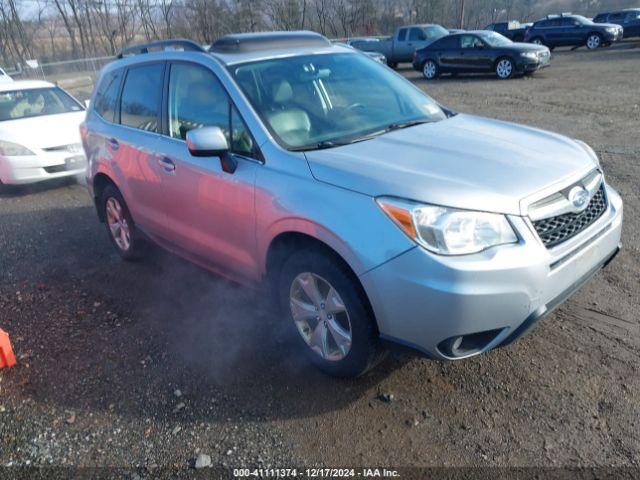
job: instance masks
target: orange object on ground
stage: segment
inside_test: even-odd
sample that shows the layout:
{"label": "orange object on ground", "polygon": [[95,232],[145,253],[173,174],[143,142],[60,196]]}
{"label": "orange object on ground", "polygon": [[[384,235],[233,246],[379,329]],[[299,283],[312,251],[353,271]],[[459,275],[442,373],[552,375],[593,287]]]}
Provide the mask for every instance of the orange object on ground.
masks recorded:
{"label": "orange object on ground", "polygon": [[7,333],[0,329],[0,368],[13,366],[17,363],[12,349],[9,337]]}

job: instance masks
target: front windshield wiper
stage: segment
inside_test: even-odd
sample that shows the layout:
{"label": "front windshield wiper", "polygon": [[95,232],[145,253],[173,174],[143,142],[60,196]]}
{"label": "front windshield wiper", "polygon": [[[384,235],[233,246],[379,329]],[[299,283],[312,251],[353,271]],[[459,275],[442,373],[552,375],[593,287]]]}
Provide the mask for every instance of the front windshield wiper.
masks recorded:
{"label": "front windshield wiper", "polygon": [[407,128],[414,126],[428,123],[432,123],[432,121],[424,119],[414,119],[416,120],[411,120],[403,122],[399,122],[393,123],[388,125],[385,130],[387,132]]}
{"label": "front windshield wiper", "polygon": [[325,149],[343,146],[368,140],[386,133],[396,130],[407,128],[421,124],[432,123],[432,121],[424,119],[416,119],[403,122],[394,122],[376,131],[367,133],[367,134],[344,141],[323,141],[310,145],[299,147],[290,148],[291,151],[308,151]]}
{"label": "front windshield wiper", "polygon": [[332,148],[345,145],[352,142],[346,142],[324,141],[323,141],[309,145],[302,146],[289,148],[290,151],[308,151],[325,149]]}

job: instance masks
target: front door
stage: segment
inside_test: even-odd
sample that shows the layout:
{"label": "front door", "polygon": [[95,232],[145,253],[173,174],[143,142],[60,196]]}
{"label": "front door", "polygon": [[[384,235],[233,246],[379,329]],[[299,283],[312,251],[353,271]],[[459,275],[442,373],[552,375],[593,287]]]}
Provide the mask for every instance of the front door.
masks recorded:
{"label": "front door", "polygon": [[[193,63],[177,62],[170,64],[166,105],[167,131],[163,141],[163,182],[170,241],[195,258],[222,271],[251,278],[257,270],[255,255],[255,210],[254,205],[256,169],[260,166],[254,141],[242,119],[230,100],[224,88],[214,73],[207,67]],[[226,135],[231,153],[239,162],[234,174],[223,171],[219,157],[194,157],[189,152],[185,140],[187,131],[206,126],[219,126]]]}

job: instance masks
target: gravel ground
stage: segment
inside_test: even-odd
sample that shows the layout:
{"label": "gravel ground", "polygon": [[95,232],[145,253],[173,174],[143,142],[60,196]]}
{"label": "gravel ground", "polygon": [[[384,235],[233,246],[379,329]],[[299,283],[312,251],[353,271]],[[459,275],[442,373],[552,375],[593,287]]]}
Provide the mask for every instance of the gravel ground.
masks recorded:
{"label": "gravel ground", "polygon": [[624,249],[614,262],[527,337],[508,348],[458,363],[443,363],[395,355],[366,377],[344,382],[325,377],[294,354],[282,328],[261,303],[260,294],[235,286],[154,248],[144,263],[124,264],[113,252],[84,188],[70,181],[3,190],[0,196],[0,327],[10,332],[20,365],[0,372],[0,466],[40,465],[125,468],[143,477],[155,477],[170,467],[172,475],[188,474],[199,454],[209,455],[213,466],[501,466],[640,467],[640,330],[637,312],[640,305],[640,135],[639,43],[628,42],[622,47],[597,51],[555,52],[552,66],[532,77],[502,82],[486,76],[446,78],[427,83],[409,68],[402,72],[447,107],[537,126],[585,140],[599,152],[609,181],[625,199]]}

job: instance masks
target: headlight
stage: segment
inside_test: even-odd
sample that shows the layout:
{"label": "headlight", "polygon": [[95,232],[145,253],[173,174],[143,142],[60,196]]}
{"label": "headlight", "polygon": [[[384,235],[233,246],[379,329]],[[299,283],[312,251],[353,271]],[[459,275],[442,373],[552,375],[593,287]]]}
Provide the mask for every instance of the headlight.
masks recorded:
{"label": "headlight", "polygon": [[537,52],[522,52],[521,55],[522,57],[536,59],[538,58],[538,56]]}
{"label": "headlight", "polygon": [[616,27],[607,27],[606,30],[611,33],[616,33],[618,32],[618,28]]}
{"label": "headlight", "polygon": [[382,209],[409,237],[428,250],[435,253],[449,255],[460,255],[476,253],[496,245],[516,243],[518,239],[506,217],[500,214],[471,211],[417,203],[393,198],[383,197],[376,200]]}
{"label": "headlight", "polygon": [[0,153],[6,156],[24,156],[35,155],[35,153],[23,146],[19,144],[7,141],[0,140]]}
{"label": "headlight", "polygon": [[581,140],[575,139],[575,142],[582,147],[585,152],[591,157],[598,167],[601,167],[601,165],[598,157],[594,150],[587,144]]}

